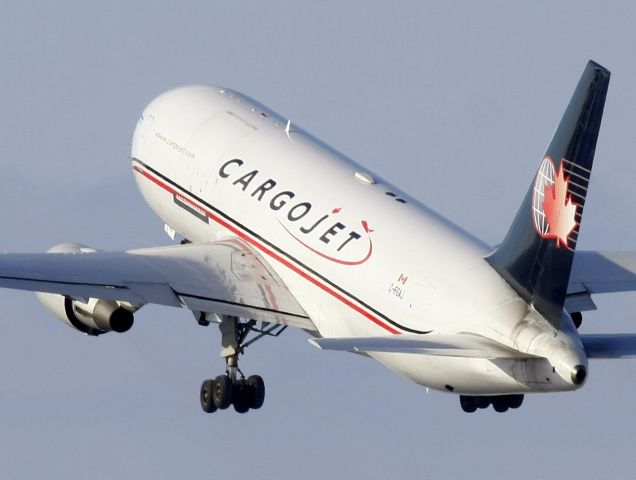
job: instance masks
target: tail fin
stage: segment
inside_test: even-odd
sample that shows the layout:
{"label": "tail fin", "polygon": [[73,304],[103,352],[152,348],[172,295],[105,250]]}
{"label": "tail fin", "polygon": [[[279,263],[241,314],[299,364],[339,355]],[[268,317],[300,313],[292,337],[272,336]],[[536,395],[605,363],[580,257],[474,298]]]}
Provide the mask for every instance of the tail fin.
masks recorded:
{"label": "tail fin", "polygon": [[523,298],[555,326],[559,327],[581,222],[610,75],[609,71],[591,60],[586,67],[530,187],[502,244],[486,260]]}

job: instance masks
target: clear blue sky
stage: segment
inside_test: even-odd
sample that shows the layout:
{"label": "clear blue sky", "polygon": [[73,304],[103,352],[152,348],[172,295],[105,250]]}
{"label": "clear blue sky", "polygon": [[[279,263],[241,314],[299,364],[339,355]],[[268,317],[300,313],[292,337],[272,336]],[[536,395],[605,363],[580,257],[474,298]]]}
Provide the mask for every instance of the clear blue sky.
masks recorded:
{"label": "clear blue sky", "polygon": [[[587,59],[595,59],[613,72],[578,249],[636,249],[634,118],[636,111],[636,5],[632,2],[543,1],[291,2],[236,1],[166,2],[8,2],[0,17],[1,251],[42,251],[63,241],[76,241],[109,250],[164,244],[170,242],[136,190],[127,157],[132,130],[143,107],[160,92],[182,84],[205,83],[230,86],[260,100],[494,245],[504,236]],[[241,366],[266,378],[268,393],[264,409],[241,416],[227,412],[205,416],[198,405],[199,382],[222,371],[217,330],[200,328],[186,311],[145,307],[129,334],[87,338],[49,317],[31,294],[0,290],[0,477],[27,479],[56,478],[127,479],[152,478],[229,478],[239,472],[248,478],[317,479],[346,477],[490,478],[632,478],[636,361],[592,363],[588,384],[580,392],[528,397],[521,410],[500,416],[489,409],[470,416],[461,412],[456,397],[414,386],[371,361],[351,355],[317,351],[308,345],[304,334],[293,331],[251,347]],[[585,316],[585,332],[635,331],[636,294],[598,298],[599,312]]]}

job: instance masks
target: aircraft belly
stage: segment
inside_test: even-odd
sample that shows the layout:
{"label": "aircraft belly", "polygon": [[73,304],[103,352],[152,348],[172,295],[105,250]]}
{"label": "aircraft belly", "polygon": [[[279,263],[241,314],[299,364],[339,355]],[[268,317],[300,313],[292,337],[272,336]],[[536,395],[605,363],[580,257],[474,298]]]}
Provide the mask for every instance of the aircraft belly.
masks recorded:
{"label": "aircraft belly", "polygon": [[544,359],[498,359],[494,360],[475,358],[443,357],[439,356],[397,353],[369,353],[370,356],[398,374],[414,382],[432,389],[458,394],[475,395],[498,395],[519,393],[570,391],[575,389],[572,384],[566,383],[552,371],[551,365]]}

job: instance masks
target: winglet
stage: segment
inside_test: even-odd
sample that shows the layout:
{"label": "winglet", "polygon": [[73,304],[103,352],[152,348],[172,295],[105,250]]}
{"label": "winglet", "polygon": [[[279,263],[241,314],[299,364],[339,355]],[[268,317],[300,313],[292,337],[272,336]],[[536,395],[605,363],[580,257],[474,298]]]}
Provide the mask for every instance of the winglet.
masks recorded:
{"label": "winglet", "polygon": [[559,327],[586,197],[610,76],[610,71],[590,60],[584,71],[567,108],[542,160],[539,168],[503,242],[487,260],[491,265],[522,297],[555,326]]}

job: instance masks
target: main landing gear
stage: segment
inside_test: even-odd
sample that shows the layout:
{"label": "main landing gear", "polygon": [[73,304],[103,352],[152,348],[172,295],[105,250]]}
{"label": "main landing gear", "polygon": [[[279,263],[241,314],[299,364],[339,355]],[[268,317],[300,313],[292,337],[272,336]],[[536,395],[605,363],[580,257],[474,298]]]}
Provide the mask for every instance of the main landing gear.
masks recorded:
{"label": "main landing gear", "polygon": [[524,398],[524,394],[512,394],[510,395],[488,396],[474,396],[460,395],[460,404],[463,411],[468,413],[472,413],[479,409],[484,409],[492,405],[495,411],[501,413],[505,412],[509,409],[517,409],[522,405]]}
{"label": "main landing gear", "polygon": [[[255,320],[241,321],[238,317],[228,316],[214,316],[218,321],[222,336],[221,356],[226,360],[226,373],[215,378],[206,380],[202,384],[200,394],[200,400],[202,408],[206,413],[211,413],[219,409],[223,410],[232,405],[237,413],[245,413],[251,409],[259,409],[263,404],[265,396],[265,387],[263,379],[258,375],[253,375],[245,378],[238,365],[239,355],[243,353],[246,347],[265,336],[278,336],[287,327],[277,325],[266,327],[264,323],[261,328],[257,328]],[[203,316],[198,319],[200,325],[209,325],[209,321]],[[246,341],[248,335],[253,332],[257,334],[253,339]]]}

